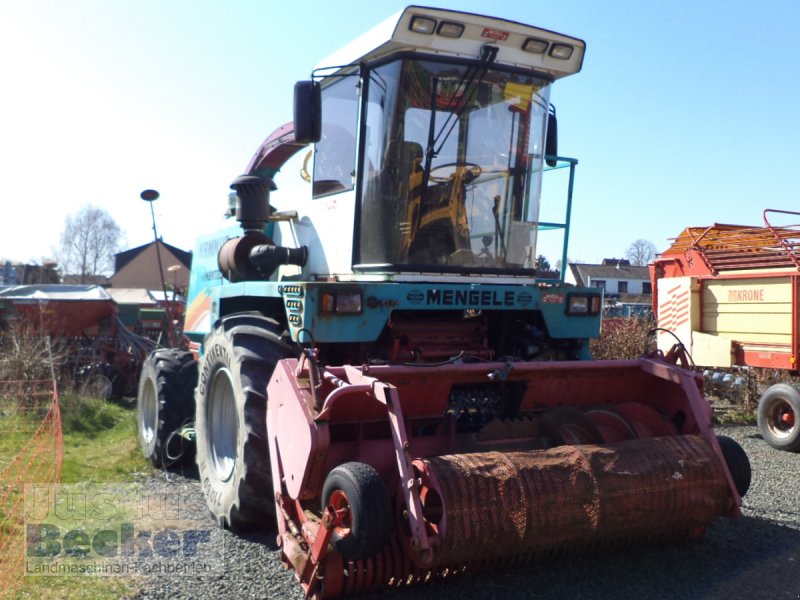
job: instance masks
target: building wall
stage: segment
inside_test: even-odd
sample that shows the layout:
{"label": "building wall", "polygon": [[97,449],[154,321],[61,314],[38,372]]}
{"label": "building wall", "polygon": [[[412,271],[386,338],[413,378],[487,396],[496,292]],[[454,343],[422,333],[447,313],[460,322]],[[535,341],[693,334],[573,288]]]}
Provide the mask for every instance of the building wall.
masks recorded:
{"label": "building wall", "polygon": [[[614,294],[618,293],[618,281],[627,282],[629,288],[623,293],[640,295],[651,292],[645,292],[643,288],[644,283],[650,284],[649,280],[645,281],[636,279],[621,278],[617,279],[597,277],[596,280],[601,280],[606,282],[605,289],[606,293]],[[588,277],[589,281],[586,283],[590,286],[595,286],[596,281],[592,281],[593,277]]]}
{"label": "building wall", "polygon": [[[617,269],[606,265],[578,264],[571,263],[565,274],[565,281],[570,284],[596,287],[598,281],[604,281],[606,294],[616,294],[645,295],[653,292],[649,289],[645,290],[650,284],[649,273],[646,268],[632,267]],[[619,292],[619,282],[627,282],[627,290]],[[576,275],[575,270],[579,270],[580,282]],[[644,275],[637,276],[640,272]]]}
{"label": "building wall", "polygon": [[[158,260],[155,243],[146,248],[132,260],[111,277],[111,286],[119,288],[140,288],[157,290],[162,288],[162,281],[159,275],[158,266]],[[169,288],[175,287],[185,290],[188,286],[190,272],[173,253],[159,242],[164,281]],[[169,267],[179,264],[180,268],[173,272],[168,271]]]}

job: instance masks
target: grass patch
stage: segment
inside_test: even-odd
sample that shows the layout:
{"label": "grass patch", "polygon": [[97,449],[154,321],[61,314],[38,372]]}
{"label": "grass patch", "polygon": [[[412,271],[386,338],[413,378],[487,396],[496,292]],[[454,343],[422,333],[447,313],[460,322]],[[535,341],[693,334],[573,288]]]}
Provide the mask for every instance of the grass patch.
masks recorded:
{"label": "grass patch", "polygon": [[50,577],[26,577],[21,587],[14,596],[15,600],[54,600],[58,599],[105,600],[114,600],[129,597],[134,590],[129,579],[121,577],[87,576],[73,576],[63,577],[54,576]]}
{"label": "grass patch", "polygon": [[99,398],[82,396],[75,393],[63,394],[60,402],[62,418],[62,427],[65,434],[81,434],[88,437],[92,437],[114,428],[118,423],[126,417],[126,411],[122,406]]}
{"label": "grass patch", "polygon": [[712,416],[713,423],[717,425],[757,425],[757,417],[755,411],[740,407],[735,407],[723,410],[718,410],[715,406]]}
{"label": "grass patch", "polygon": [[64,460],[62,468],[62,483],[92,482],[97,483],[132,482],[135,474],[149,472],[152,467],[142,454],[137,441],[136,424],[136,412],[134,408],[107,401],[78,397],[63,403],[62,416],[64,435]]}
{"label": "grass patch", "polygon": [[9,415],[0,415],[0,470],[6,467],[10,462],[25,446],[36,431],[41,422],[41,418],[34,418],[28,415],[23,414],[21,415],[11,414]]}
{"label": "grass patch", "polygon": [[[152,471],[152,466],[141,454],[136,435],[136,410],[132,407],[94,398],[65,394],[61,402],[62,419],[64,438],[64,459],[62,469],[62,483],[121,483],[141,481],[143,475]],[[69,598],[92,600],[109,600],[128,597],[139,588],[134,579],[122,577],[88,576],[30,576],[23,579],[22,585],[15,595],[16,600],[29,599],[43,600]]]}

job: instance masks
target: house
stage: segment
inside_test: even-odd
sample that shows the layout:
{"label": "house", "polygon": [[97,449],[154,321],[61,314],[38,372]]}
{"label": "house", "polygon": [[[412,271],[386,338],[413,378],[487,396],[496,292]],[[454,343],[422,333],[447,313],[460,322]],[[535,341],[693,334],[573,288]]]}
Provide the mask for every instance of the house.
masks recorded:
{"label": "house", "polygon": [[109,287],[109,277],[105,275],[97,275],[87,274],[83,275],[75,274],[64,274],[61,283],[68,285],[97,285],[105,288]]}
{"label": "house", "polygon": [[609,299],[615,299],[620,302],[637,302],[650,303],[652,290],[648,266],[635,266],[625,259],[603,259],[602,264],[570,263],[565,278],[565,282],[580,286],[597,287],[604,290],[604,298]]}
{"label": "house", "polygon": [[4,261],[4,263],[0,263],[0,285],[22,285],[45,284],[54,284],[60,282],[57,263],[49,261],[45,261],[42,265],[17,263],[13,264],[9,261]]}
{"label": "house", "polygon": [[[163,290],[164,285],[169,289],[184,290],[188,288],[192,254],[159,240],[119,253],[115,255],[115,271],[110,280],[112,288],[139,288],[147,290]],[[159,275],[159,255],[162,271]]]}

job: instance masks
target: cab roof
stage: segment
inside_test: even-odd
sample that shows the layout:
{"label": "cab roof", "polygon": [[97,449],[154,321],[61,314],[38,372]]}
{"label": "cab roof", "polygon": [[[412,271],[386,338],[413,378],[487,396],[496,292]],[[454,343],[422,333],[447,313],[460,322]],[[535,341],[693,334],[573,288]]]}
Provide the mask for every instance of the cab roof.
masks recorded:
{"label": "cab roof", "polygon": [[399,52],[421,52],[446,56],[480,58],[482,47],[488,44],[497,47],[496,63],[539,70],[549,74],[556,79],[576,73],[581,70],[585,49],[585,42],[577,38],[508,20],[464,12],[417,6],[409,6],[348,44],[318,65],[316,70],[329,70],[331,75],[339,68],[383,58]]}

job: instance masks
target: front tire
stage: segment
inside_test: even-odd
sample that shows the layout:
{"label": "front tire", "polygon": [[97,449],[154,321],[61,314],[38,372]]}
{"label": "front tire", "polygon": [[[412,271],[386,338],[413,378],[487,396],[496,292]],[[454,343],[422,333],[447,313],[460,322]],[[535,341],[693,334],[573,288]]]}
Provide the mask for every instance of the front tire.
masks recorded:
{"label": "front tire", "polygon": [[760,432],[765,441],[774,448],[781,450],[795,452],[800,451],[800,407],[800,393],[796,387],[785,383],[779,383],[768,388],[759,401],[757,420]]}
{"label": "front tire", "polygon": [[194,388],[197,382],[197,363],[191,352],[174,349],[161,349],[150,354],[143,365],[137,395],[137,428],[139,441],[143,453],[157,468],[164,468],[179,464],[188,464],[194,459],[194,450],[192,444],[174,433],[194,418]]}
{"label": "front tire", "polygon": [[275,511],[269,461],[266,426],[267,386],[277,361],[293,355],[292,347],[281,338],[281,329],[275,321],[256,314],[232,315],[219,321],[206,339],[195,397],[196,405],[197,461],[200,479],[207,505],[220,526],[237,530],[263,525],[273,521]]}

